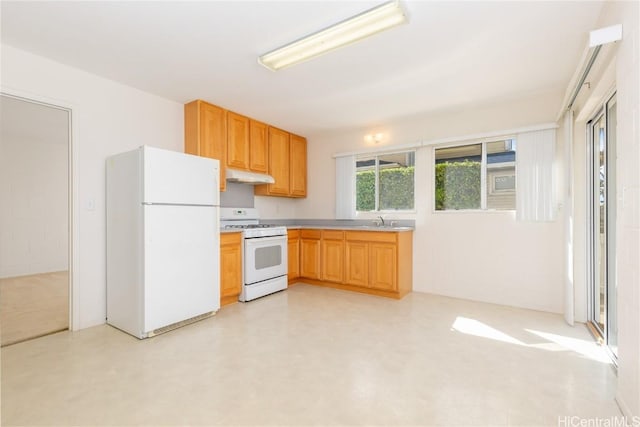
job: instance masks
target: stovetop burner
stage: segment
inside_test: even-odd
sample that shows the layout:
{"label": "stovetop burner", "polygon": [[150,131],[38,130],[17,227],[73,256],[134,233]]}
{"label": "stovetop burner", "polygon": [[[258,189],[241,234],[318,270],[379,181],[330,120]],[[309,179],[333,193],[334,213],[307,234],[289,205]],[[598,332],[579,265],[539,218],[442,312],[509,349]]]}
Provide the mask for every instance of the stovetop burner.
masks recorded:
{"label": "stovetop burner", "polygon": [[259,223],[259,218],[258,211],[254,208],[220,208],[220,227],[229,230],[229,229],[242,230],[243,238],[254,238],[267,237],[287,235],[287,227],[266,223]]}

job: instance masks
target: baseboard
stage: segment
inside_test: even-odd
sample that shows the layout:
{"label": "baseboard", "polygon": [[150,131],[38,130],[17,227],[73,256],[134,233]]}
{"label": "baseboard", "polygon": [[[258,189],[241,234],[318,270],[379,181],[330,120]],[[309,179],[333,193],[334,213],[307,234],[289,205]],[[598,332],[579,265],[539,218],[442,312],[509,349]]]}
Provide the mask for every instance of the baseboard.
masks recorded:
{"label": "baseboard", "polygon": [[620,395],[618,391],[616,394],[615,400],[618,406],[621,411],[626,423],[628,426],[635,425],[634,421],[638,420],[639,415],[635,415],[633,414],[624,400]]}
{"label": "baseboard", "polygon": [[[620,393],[618,392],[617,391],[615,400],[618,405],[618,408],[620,408],[620,412],[622,412],[622,415],[628,420],[633,419],[633,415],[622,397],[620,397]],[[629,424],[628,422],[627,425]]]}

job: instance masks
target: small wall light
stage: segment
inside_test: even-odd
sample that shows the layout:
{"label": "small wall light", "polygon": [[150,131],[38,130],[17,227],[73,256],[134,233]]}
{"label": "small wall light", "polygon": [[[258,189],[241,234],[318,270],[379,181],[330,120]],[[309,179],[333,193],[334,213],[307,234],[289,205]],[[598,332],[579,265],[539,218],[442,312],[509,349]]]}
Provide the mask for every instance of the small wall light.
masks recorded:
{"label": "small wall light", "polygon": [[377,133],[375,134],[370,134],[365,136],[365,141],[368,141],[366,142],[377,144],[381,142],[383,138],[383,134],[381,133]]}

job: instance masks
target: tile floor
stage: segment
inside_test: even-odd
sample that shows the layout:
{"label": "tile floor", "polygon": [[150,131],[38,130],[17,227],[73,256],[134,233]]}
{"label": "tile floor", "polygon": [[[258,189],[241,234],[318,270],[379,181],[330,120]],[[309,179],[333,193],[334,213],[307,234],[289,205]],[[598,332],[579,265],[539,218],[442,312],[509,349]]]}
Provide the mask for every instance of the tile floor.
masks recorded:
{"label": "tile floor", "polygon": [[72,333],[68,331],[2,348],[1,425],[19,425],[324,425],[558,425],[559,417],[578,416],[587,418],[621,416],[614,401],[616,375],[602,353],[592,342],[585,326],[568,327],[558,315],[417,293],[399,301],[300,284],[287,290],[249,303],[224,307],[215,317],[142,342],[106,325]]}

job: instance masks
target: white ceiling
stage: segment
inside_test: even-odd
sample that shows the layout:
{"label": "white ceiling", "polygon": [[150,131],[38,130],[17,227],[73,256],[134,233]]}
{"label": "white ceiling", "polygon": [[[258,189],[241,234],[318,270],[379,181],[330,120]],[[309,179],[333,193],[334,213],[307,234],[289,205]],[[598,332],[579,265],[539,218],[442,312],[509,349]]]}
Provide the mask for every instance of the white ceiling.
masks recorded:
{"label": "white ceiling", "polygon": [[353,127],[368,127],[383,124],[393,118],[486,106],[505,101],[552,93],[561,99],[587,43],[588,32],[595,28],[602,1],[461,2],[453,1],[403,1],[410,23],[302,64],[275,73],[259,65],[256,56],[384,2],[378,1],[232,1],[176,2],[133,1],[129,2],[1,2],[2,42],[182,103],[199,98],[304,135],[319,131]]}

